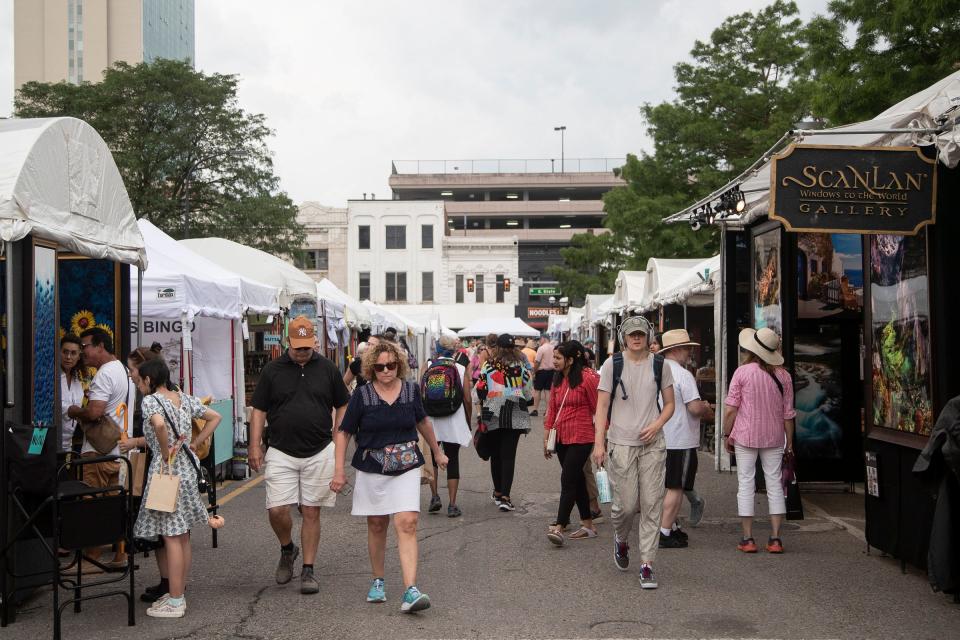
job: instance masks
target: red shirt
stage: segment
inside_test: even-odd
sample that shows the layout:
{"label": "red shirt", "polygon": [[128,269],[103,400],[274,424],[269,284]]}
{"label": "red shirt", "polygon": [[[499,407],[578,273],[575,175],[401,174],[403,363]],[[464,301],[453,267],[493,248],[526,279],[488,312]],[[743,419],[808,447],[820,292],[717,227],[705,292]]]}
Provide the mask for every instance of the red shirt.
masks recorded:
{"label": "red shirt", "polygon": [[592,369],[584,368],[582,372],[582,383],[575,388],[570,389],[567,379],[563,379],[560,385],[551,389],[550,399],[544,423],[546,429],[557,428],[557,442],[563,444],[586,444],[595,442],[594,418],[597,402],[599,375]]}

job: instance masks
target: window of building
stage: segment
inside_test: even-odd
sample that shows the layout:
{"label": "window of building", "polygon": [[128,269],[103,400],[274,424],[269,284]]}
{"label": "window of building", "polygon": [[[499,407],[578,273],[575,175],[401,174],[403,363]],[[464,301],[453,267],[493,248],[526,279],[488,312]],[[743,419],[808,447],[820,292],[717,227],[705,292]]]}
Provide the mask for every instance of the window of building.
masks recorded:
{"label": "window of building", "polygon": [[421,249],[430,249],[434,248],[433,225],[431,224],[421,225]]}
{"label": "window of building", "polygon": [[496,303],[504,303],[504,274],[496,274]]}
{"label": "window of building", "polygon": [[366,225],[362,225],[358,227],[359,236],[358,237],[359,249],[370,249],[370,226]]}
{"label": "window of building", "polygon": [[464,303],[464,274],[456,274],[455,301],[457,303]]}
{"label": "window of building", "polygon": [[391,302],[407,302],[407,274],[404,272],[386,272],[386,293],[385,300]]}
{"label": "window of building", "polygon": [[423,272],[422,275],[421,297],[423,302],[434,302],[434,276],[433,272]]}
{"label": "window of building", "polygon": [[476,274],[475,287],[476,295],[475,299],[477,303],[484,303],[484,274]]}
{"label": "window of building", "polygon": [[406,229],[405,225],[386,225],[385,229],[386,239],[386,249],[406,249]]}
{"label": "window of building", "polygon": [[296,266],[301,269],[308,270],[328,270],[328,249],[308,249],[302,251],[296,262]]}
{"label": "window of building", "polygon": [[369,272],[359,272],[359,298],[362,300],[367,300],[371,299],[371,289],[370,285],[371,281]]}

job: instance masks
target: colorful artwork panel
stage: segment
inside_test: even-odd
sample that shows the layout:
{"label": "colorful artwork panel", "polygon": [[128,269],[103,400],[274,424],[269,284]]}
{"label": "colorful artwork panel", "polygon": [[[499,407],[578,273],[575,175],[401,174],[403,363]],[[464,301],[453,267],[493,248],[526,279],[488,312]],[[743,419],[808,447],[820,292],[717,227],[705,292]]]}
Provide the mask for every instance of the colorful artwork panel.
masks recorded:
{"label": "colorful artwork panel", "polygon": [[56,368],[57,333],[56,324],[56,285],[57,269],[56,249],[39,245],[34,247],[33,318],[33,368],[32,420],[34,425],[52,426],[54,421],[58,378]]}
{"label": "colorful artwork panel", "polygon": [[781,245],[781,231],[779,227],[754,236],[754,329],[769,327],[782,336],[781,278],[780,267]]}
{"label": "colorful artwork panel", "polygon": [[96,326],[105,329],[114,339],[117,324],[116,311],[116,264],[110,260],[69,258],[60,260],[58,266],[60,280],[62,284],[60,295],[60,314],[59,323],[60,335],[71,333],[78,335],[87,329]]}

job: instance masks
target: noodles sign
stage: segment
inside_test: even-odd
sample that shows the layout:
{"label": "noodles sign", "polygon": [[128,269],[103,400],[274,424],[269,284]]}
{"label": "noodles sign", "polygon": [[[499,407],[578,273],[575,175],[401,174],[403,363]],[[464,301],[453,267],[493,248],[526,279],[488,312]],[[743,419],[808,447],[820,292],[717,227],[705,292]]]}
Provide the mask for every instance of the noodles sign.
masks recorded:
{"label": "noodles sign", "polygon": [[923,156],[920,149],[911,147],[853,147],[792,145],[783,153],[774,158],[771,173],[771,187],[770,218],[781,221],[789,231],[842,232],[914,235],[925,225],[935,223],[936,191],[936,161]]}

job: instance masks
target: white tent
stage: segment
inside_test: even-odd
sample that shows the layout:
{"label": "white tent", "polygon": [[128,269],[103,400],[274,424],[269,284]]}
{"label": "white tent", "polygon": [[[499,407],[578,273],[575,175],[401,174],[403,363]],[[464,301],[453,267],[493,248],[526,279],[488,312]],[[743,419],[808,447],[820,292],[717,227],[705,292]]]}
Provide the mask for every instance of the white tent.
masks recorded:
{"label": "white tent", "polygon": [[[150,263],[143,276],[143,315],[152,318],[179,318],[185,314],[188,319],[198,316],[239,320],[245,312],[270,314],[279,312],[277,288],[238,276],[179,243],[145,219],[137,222],[144,239]],[[131,273],[131,292],[132,308],[137,309],[138,290],[136,273]]]}
{"label": "white tent", "polygon": [[716,255],[698,262],[671,282],[662,286],[656,295],[655,301],[657,305],[682,304],[690,306],[709,306],[714,304],[714,292],[720,284],[720,273],[721,263],[720,256]]}
{"label": "white tent", "polygon": [[645,287],[647,275],[646,271],[619,271],[617,276],[611,311],[615,313],[625,313],[634,310],[640,306]]}
{"label": "white tent", "polygon": [[553,315],[548,316],[548,324],[546,333],[553,339],[559,339],[560,335],[569,329],[566,315],[553,314]]}
{"label": "white tent", "polygon": [[599,312],[600,308],[612,300],[613,294],[589,294],[585,296],[584,313],[584,322],[590,326],[600,319]]}
{"label": "white tent", "polygon": [[639,310],[643,312],[649,311],[659,306],[657,299],[660,291],[672,288],[693,270],[704,258],[679,259],[649,258],[647,265],[647,276]]}
{"label": "white tent", "polygon": [[591,324],[606,324],[608,319],[614,312],[614,307],[615,303],[614,296],[610,295],[605,301],[598,305],[589,320]]}
{"label": "white tent", "polygon": [[540,337],[540,331],[528,325],[518,318],[482,318],[476,320],[457,333],[461,337],[484,337],[491,333],[499,335],[506,333],[514,336],[531,337]]}
{"label": "white tent", "polygon": [[17,241],[30,234],[53,241],[81,255],[145,267],[147,258],[143,240],[137,227],[131,204],[110,150],[96,131],[86,123],[74,118],[49,118],[45,119],[0,119],[0,241]]}
{"label": "white tent", "polygon": [[317,300],[317,289],[315,281],[304,273],[283,260],[265,252],[223,238],[203,238],[178,241],[192,250],[225,268],[240,275],[274,286],[280,290],[279,303],[281,307],[289,309],[294,300],[301,297]]}
{"label": "white tent", "polygon": [[317,293],[318,297],[324,300],[330,300],[340,302],[345,308],[346,312],[344,315],[347,324],[356,328],[365,327],[370,326],[371,318],[369,309],[357,300],[344,292],[328,279],[324,278],[317,283]]}
{"label": "white tent", "polygon": [[[960,163],[960,127],[946,126],[940,134],[906,132],[882,133],[883,131],[909,129],[934,129],[938,127],[938,118],[944,116],[948,122],[956,117],[956,113],[947,113],[960,103],[960,70],[922,91],[892,106],[871,120],[820,131],[802,131],[797,133],[797,141],[805,145],[850,146],[856,147],[877,146],[937,146],[939,161],[952,169]],[[746,207],[743,216],[724,222],[733,227],[745,225],[768,213],[771,161],[765,157],[760,163],[706,198],[665,219],[668,223],[688,221],[692,212],[738,184],[745,197]]]}
{"label": "white tent", "polygon": [[568,309],[567,320],[571,339],[579,340],[583,335],[583,331],[582,322],[584,318],[584,307],[571,307]]}

